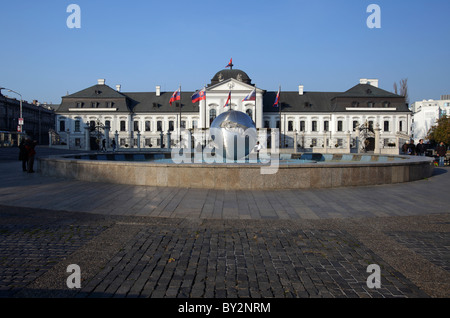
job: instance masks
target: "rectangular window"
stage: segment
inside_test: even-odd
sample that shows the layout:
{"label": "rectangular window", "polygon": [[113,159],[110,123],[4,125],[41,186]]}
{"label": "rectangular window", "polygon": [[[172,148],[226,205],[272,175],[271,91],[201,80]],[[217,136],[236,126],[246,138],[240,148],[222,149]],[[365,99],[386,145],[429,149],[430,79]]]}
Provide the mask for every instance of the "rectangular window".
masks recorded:
{"label": "rectangular window", "polygon": [[358,121],[353,121],[353,131],[355,131],[358,125]]}
{"label": "rectangular window", "polygon": [[94,121],[90,121],[90,131],[94,131],[96,128],[96,122]]}
{"label": "rectangular window", "polygon": [[311,142],[311,146],[314,147],[318,146],[317,145],[317,139],[315,138],[313,138]]}
{"label": "rectangular window", "polygon": [[145,121],[145,131],[151,131],[151,125],[150,121]]}
{"label": "rectangular window", "polygon": [[329,121],[327,120],[325,121],[324,122],[324,131],[327,132],[329,131]]}
{"label": "rectangular window", "polygon": [[315,132],[317,131],[317,121],[312,121],[312,131]]}
{"label": "rectangular window", "polygon": [[134,128],[133,126],[134,131],[139,131],[139,122],[138,121],[134,121]]}
{"label": "rectangular window", "polygon": [[111,121],[110,120],[106,120],[105,123],[105,127],[109,127],[111,130]]}
{"label": "rectangular window", "polygon": [[59,131],[65,131],[65,121],[60,121],[59,124]]}
{"label": "rectangular window", "polygon": [[174,131],[174,121],[169,121],[169,131]]}
{"label": "rectangular window", "polygon": [[338,125],[337,130],[338,132],[342,132],[343,130],[343,122],[341,119],[339,122],[338,120]]}
{"label": "rectangular window", "polygon": [[182,129],[186,129],[186,122],[187,121],[183,120],[181,122],[181,127]]}
{"label": "rectangular window", "polygon": [[75,132],[80,132],[80,122],[81,121],[77,120],[75,122]]}
{"label": "rectangular window", "polygon": [[403,123],[401,120],[399,123],[399,131],[403,132]]}
{"label": "rectangular window", "polygon": [[197,129],[198,127],[198,121],[197,120],[193,120],[192,123],[192,127],[193,129]]}
{"label": "rectangular window", "polygon": [[280,129],[280,120],[277,120],[276,124],[276,128],[279,129]]}
{"label": "rectangular window", "polygon": [[293,121],[288,121],[288,131],[293,131],[294,129],[293,125]]}
{"label": "rectangular window", "polygon": [[305,121],[300,121],[300,131],[303,132],[306,130],[306,125]]}
{"label": "rectangular window", "polygon": [[270,129],[270,121],[269,120],[265,120],[264,123],[264,128],[269,129]]}
{"label": "rectangular window", "polygon": [[126,121],[122,120],[120,122],[120,131],[124,132],[125,130],[126,132]]}
{"label": "rectangular window", "polygon": [[389,131],[389,121],[384,121],[384,131],[387,132]]}
{"label": "rectangular window", "polygon": [[162,132],[163,131],[162,122],[163,121],[157,121],[157,130],[158,132]]}
{"label": "rectangular window", "polygon": [[151,140],[151,138],[146,138],[145,141],[145,146],[150,147],[152,147]]}

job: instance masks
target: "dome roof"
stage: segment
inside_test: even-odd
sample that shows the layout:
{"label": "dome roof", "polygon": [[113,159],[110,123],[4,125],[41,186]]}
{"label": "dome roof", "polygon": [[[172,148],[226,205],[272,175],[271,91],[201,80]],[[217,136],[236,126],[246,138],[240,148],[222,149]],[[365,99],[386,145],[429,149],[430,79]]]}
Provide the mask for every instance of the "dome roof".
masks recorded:
{"label": "dome roof", "polygon": [[216,73],[214,77],[213,77],[211,81],[211,85],[214,85],[226,80],[233,78],[237,80],[245,83],[251,85],[251,80],[248,75],[244,71],[237,69],[225,69]]}

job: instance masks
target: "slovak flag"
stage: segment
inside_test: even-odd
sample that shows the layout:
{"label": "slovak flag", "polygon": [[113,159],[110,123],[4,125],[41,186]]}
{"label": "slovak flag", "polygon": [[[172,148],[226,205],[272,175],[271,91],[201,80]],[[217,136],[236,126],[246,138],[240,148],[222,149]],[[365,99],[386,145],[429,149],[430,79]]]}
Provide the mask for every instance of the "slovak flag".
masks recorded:
{"label": "slovak flag", "polygon": [[279,88],[275,101],[273,107],[277,107],[279,106],[280,94],[280,89],[282,88]]}
{"label": "slovak flag", "polygon": [[176,91],[174,92],[170,99],[169,103],[172,107],[172,103],[175,101],[177,101],[181,100],[181,87]]}
{"label": "slovak flag", "polygon": [[202,100],[206,100],[206,92],[204,87],[202,90],[198,91],[193,95],[192,96],[192,103],[196,103]]}
{"label": "slovak flag", "polygon": [[231,90],[228,95],[227,101],[226,102],[224,106],[225,107],[229,106],[229,103],[231,106]]}
{"label": "slovak flag", "polygon": [[242,101],[256,101],[256,89],[254,89],[250,94],[245,97]]}
{"label": "slovak flag", "polygon": [[231,58],[229,63],[228,64],[225,68],[232,67],[233,66],[232,62],[232,58]]}

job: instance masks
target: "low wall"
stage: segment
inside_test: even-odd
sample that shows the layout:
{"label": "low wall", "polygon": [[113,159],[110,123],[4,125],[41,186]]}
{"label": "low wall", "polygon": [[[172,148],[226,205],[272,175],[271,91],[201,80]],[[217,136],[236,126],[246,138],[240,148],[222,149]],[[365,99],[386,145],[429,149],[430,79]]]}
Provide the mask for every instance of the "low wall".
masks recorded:
{"label": "low wall", "polygon": [[280,165],[276,174],[268,175],[261,174],[261,165],[215,164],[172,164],[145,162],[81,160],[68,158],[57,157],[39,159],[39,172],[47,176],[60,177],[93,182],[103,182],[123,184],[168,187],[250,190],[327,188],[389,184],[407,182],[423,179],[431,176],[434,168],[431,157],[404,157],[407,159],[383,162],[324,162],[308,164]]}

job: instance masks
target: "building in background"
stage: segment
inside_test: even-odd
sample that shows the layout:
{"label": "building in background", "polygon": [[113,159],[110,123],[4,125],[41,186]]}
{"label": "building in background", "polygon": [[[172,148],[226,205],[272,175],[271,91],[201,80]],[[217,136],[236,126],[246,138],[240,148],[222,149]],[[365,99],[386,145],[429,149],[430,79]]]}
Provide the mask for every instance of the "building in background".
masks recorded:
{"label": "building in background", "polygon": [[[361,79],[355,86],[344,92],[312,92],[305,90],[303,85],[298,85],[298,91],[285,91],[281,89],[278,104],[274,105],[279,90],[268,91],[257,87],[245,71],[230,68],[219,71],[214,75],[209,84],[204,87],[206,98],[193,103],[192,96],[195,92],[185,92],[181,89],[180,100],[170,103],[171,97],[178,88],[174,87],[170,92],[163,92],[160,86],[156,86],[154,92],[121,92],[121,85],[116,85],[115,90],[107,85],[104,79],[98,80],[97,84],[76,93],[62,97],[62,102],[56,113],[56,132],[62,143],[71,149],[98,149],[103,139],[107,140],[107,146],[111,145],[112,139],[116,140],[117,146],[123,148],[159,148],[187,146],[180,132],[180,127],[191,131],[196,141],[203,146],[210,145],[212,141],[208,136],[209,127],[215,118],[231,108],[248,114],[253,120],[258,131],[259,140],[270,147],[272,143],[272,133],[275,128],[279,129],[281,135],[279,139],[281,148],[293,148],[299,151],[309,151],[341,153],[364,151],[373,151],[377,153],[398,153],[402,144],[410,135],[411,112],[403,97],[378,88],[378,79]],[[252,92],[255,98],[247,98]],[[229,106],[225,106],[230,96]]]}
{"label": "building in background", "polygon": [[413,113],[412,136],[416,144],[420,139],[426,140],[429,131],[436,123],[438,119],[445,115],[450,116],[450,95],[442,95],[440,100],[434,100],[432,99],[420,101],[411,104],[411,110]]}
{"label": "building in background", "polygon": [[55,114],[54,110],[60,105],[42,104],[35,100],[31,103],[22,100],[22,114],[23,118],[22,133],[19,132],[20,104],[20,100],[4,95],[0,89],[0,147],[14,146],[18,145],[19,136],[27,136],[35,140],[40,144],[48,145],[49,141],[49,130],[54,129],[55,118]]}

